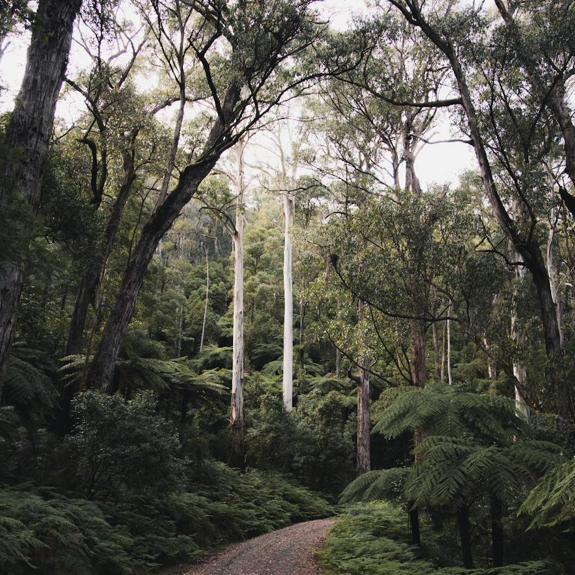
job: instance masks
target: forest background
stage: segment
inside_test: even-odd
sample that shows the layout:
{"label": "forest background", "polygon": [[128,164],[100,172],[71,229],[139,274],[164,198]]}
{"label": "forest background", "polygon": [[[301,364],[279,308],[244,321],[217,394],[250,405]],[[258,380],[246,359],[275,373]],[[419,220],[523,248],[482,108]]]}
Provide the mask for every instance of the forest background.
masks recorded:
{"label": "forest background", "polygon": [[[378,1],[344,24],[331,28],[314,1],[192,0],[11,1],[0,2],[0,59],[14,39],[26,33],[30,45],[21,90],[1,122],[0,207],[0,568],[10,573],[144,573],[191,558],[207,548],[301,520],[331,515],[343,489],[343,501],[389,500],[394,506],[354,508],[333,534],[325,560],[333,571],[365,573],[367,556],[373,573],[428,572],[568,573],[572,564],[573,480],[573,246],[575,131],[570,106],[575,8],[570,1],[482,3],[404,0]],[[475,162],[455,179],[453,154],[435,155],[437,183],[421,182],[419,166],[428,150],[458,144]]]}

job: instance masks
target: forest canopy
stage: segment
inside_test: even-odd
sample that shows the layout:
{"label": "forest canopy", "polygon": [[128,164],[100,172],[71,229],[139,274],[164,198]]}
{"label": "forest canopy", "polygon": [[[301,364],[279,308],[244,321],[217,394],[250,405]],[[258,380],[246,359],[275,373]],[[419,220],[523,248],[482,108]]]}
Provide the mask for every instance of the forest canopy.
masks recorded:
{"label": "forest canopy", "polygon": [[[297,0],[0,0],[0,97],[10,103],[0,117],[0,571],[12,574],[145,574],[194,559],[208,549],[297,522],[344,513],[319,560],[334,573],[571,573],[575,522],[575,360],[574,307],[575,127],[573,116],[575,5],[571,0],[379,0],[329,18],[331,1]],[[18,93],[11,93],[14,45],[27,45],[26,66]],[[452,177],[460,157],[473,158]]]}

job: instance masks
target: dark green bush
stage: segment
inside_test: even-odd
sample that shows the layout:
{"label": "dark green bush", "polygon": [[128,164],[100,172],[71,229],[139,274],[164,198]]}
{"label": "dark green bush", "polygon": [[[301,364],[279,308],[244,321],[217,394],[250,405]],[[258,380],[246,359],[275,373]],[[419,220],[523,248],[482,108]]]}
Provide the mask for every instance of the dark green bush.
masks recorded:
{"label": "dark green bush", "polygon": [[151,394],[141,394],[128,402],[119,395],[108,396],[94,392],[85,392],[74,400],[73,410],[77,421],[74,431],[69,440],[74,446],[79,485],[88,499],[100,496],[117,496],[123,491],[150,496],[158,496],[184,489],[186,463],[177,457],[180,445],[169,424],[155,413],[156,403]]}

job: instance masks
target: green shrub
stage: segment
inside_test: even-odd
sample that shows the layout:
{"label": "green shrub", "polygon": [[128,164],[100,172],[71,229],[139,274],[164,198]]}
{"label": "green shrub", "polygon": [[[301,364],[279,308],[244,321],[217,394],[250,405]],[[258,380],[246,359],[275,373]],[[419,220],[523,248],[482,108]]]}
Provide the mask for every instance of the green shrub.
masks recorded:
{"label": "green shrub", "polygon": [[117,496],[124,491],[150,496],[160,495],[184,489],[186,463],[177,457],[180,446],[178,438],[174,435],[168,423],[155,413],[156,403],[150,393],[140,394],[128,402],[118,395],[110,396],[93,392],[84,392],[74,400],[73,409],[77,422],[73,433],[69,440],[74,445],[78,484],[88,499],[100,496]]}

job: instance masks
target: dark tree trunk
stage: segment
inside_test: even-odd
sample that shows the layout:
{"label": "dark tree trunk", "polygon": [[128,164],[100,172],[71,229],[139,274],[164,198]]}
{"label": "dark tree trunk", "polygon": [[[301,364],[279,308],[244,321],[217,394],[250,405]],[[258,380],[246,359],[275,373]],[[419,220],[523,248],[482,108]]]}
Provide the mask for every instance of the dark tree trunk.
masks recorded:
{"label": "dark tree trunk", "polygon": [[[39,202],[40,189],[53,123],[56,104],[66,68],[71,41],[74,20],[81,6],[81,0],[40,0],[34,23],[23,82],[2,143],[5,150],[10,151],[9,158],[0,165],[0,214],[16,222],[10,229],[11,238],[24,243]],[[12,340],[22,282],[21,262],[10,259],[0,261],[0,398],[2,382],[7,370],[10,344]],[[27,215],[21,211],[24,206],[30,207]]]}
{"label": "dark tree trunk", "polygon": [[417,320],[411,320],[412,338],[412,376],[413,384],[418,387],[424,388],[427,382],[426,362],[425,351],[425,326],[423,321]]}
{"label": "dark tree trunk", "polygon": [[67,355],[80,354],[83,349],[83,337],[88,310],[90,302],[94,301],[97,289],[106,263],[112,252],[117,232],[120,226],[122,214],[134,182],[136,178],[134,162],[134,152],[126,150],[123,154],[123,179],[119,192],[113,205],[106,229],[103,250],[96,260],[87,267],[80,283],[70,326],[67,344]]}
{"label": "dark tree trunk", "polygon": [[[157,208],[143,228],[138,242],[132,254],[123,278],[111,313],[105,327],[98,350],[90,367],[87,383],[89,387],[94,387],[105,390],[109,387],[114,370],[114,364],[127,328],[135,308],[136,300],[142,285],[145,273],[159,242],[178,216],[183,208],[195,194],[199,185],[210,172],[223,152],[233,143],[225,133],[227,126],[218,118],[212,129],[206,145],[208,152],[204,158],[196,163],[188,165],[182,172],[177,185],[169,194],[164,202]],[[223,119],[230,122],[234,119],[235,108],[240,96],[240,86],[234,82],[228,88],[222,110]]]}
{"label": "dark tree trunk", "polygon": [[492,552],[493,567],[499,567],[503,566],[504,539],[503,524],[503,506],[501,500],[494,496],[492,496],[490,501],[491,511]]}
{"label": "dark tree trunk", "polygon": [[143,282],[145,273],[160,240],[175,220],[183,207],[195,193],[199,185],[216,162],[212,161],[190,166],[183,175],[178,186],[180,194],[171,193],[163,205],[159,207],[144,227],[139,241],[134,250],[124,275],[111,313],[105,327],[98,350],[91,365],[88,375],[88,386],[106,390],[110,385],[118,352],[135,307],[137,297]]}
{"label": "dark tree trunk", "polygon": [[414,502],[412,501],[408,503],[409,513],[409,522],[411,534],[411,543],[415,545],[420,545],[420,529],[418,509],[413,507]]}
{"label": "dark tree trunk", "polygon": [[[71,355],[81,354],[84,349],[84,333],[87,316],[90,303],[96,299],[96,295],[106,263],[112,252],[117,232],[119,228],[123,211],[132,186],[136,178],[134,162],[134,154],[133,150],[123,152],[124,162],[124,171],[123,180],[118,194],[114,203],[106,229],[103,252],[85,271],[78,290],[67,341],[66,354]],[[70,416],[71,402],[78,389],[78,383],[69,383],[62,386],[60,392],[60,413],[58,419],[58,429],[61,436],[68,434],[71,429],[71,420]],[[87,350],[85,354],[89,355],[91,350]]]}
{"label": "dark tree trunk", "polygon": [[[468,121],[469,129],[479,167],[485,193],[490,202],[495,218],[503,231],[523,260],[526,267],[530,271],[537,294],[546,349],[549,357],[553,358],[561,348],[560,332],[556,308],[544,259],[540,247],[533,238],[526,239],[521,234],[506,209],[500,197],[494,180],[486,150],[479,127],[479,122],[464,72],[452,45],[439,40],[443,45],[437,45],[443,50],[450,62],[460,91],[462,102]],[[571,409],[568,390],[560,382],[557,391],[557,414],[568,419]]]}
{"label": "dark tree trunk", "polygon": [[357,476],[361,475],[371,470],[370,453],[370,379],[368,370],[369,366],[369,359],[363,358],[359,381],[357,388]]}
{"label": "dark tree trunk", "polygon": [[465,569],[473,569],[474,567],[472,554],[471,537],[471,533],[468,512],[468,506],[463,505],[457,509],[457,524],[460,537],[463,562]]}

